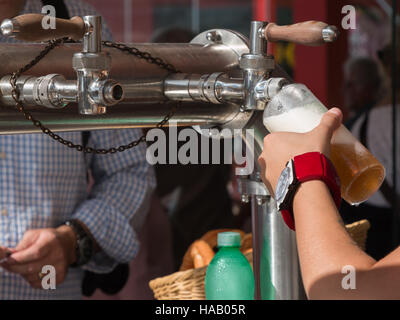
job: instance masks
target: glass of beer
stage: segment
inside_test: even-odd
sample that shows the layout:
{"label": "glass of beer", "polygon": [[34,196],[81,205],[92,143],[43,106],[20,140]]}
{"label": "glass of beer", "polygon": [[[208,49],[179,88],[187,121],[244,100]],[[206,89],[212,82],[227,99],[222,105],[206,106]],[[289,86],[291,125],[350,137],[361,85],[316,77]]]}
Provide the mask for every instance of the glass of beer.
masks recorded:
{"label": "glass of beer", "polygon": [[[379,189],[385,178],[385,170],[382,164],[342,125],[334,134],[331,143],[331,160],[335,167],[341,182],[341,191],[343,199],[352,205],[358,205],[365,201]],[[318,126],[323,115],[328,110],[313,94],[307,87],[302,84],[291,84],[283,87],[281,91],[269,102],[264,112],[264,124],[270,132],[292,132],[303,133],[308,132]]]}

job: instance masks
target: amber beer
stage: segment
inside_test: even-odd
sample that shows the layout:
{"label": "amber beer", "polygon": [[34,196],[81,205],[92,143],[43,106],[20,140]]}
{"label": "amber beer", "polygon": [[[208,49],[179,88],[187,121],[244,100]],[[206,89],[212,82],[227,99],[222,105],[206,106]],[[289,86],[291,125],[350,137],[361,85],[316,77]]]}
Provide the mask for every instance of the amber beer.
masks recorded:
{"label": "amber beer", "polygon": [[332,140],[331,149],[331,159],[335,167],[340,179],[342,196],[347,202],[353,205],[357,205],[365,201],[379,189],[385,178],[385,170],[382,164],[359,142],[353,136],[349,139],[350,132],[345,127],[341,127],[335,134]]}
{"label": "amber beer", "polygon": [[[334,134],[331,146],[331,159],[338,173],[341,183],[342,198],[352,205],[357,205],[365,201],[379,189],[385,178],[385,170],[382,164],[342,125]],[[326,107],[302,84],[292,84],[284,87],[268,104],[264,113],[264,124],[270,132],[296,132],[300,133],[309,132],[319,124],[323,114],[327,111]]]}

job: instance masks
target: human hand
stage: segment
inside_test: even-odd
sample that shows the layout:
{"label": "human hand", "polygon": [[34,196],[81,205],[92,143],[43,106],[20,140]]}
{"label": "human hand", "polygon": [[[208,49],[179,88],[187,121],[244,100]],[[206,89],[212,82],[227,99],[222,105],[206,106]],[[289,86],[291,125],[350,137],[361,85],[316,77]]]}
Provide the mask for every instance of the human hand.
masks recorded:
{"label": "human hand", "polygon": [[325,113],[322,118],[320,124],[313,130],[307,133],[273,133],[266,136],[264,140],[264,149],[258,160],[260,166],[263,181],[273,196],[279,178],[288,161],[296,156],[311,152],[319,152],[330,158],[330,144],[334,131],[339,128],[342,122],[343,115],[340,109],[334,108]]}
{"label": "human hand", "polygon": [[9,249],[5,247],[1,246],[0,247],[0,263],[6,261],[6,260],[12,253],[13,252]]}
{"label": "human hand", "polygon": [[35,229],[26,231],[22,239],[9,258],[1,266],[8,271],[19,274],[34,288],[42,288],[41,273],[43,266],[50,265],[54,267],[56,271],[56,284],[62,283],[67,273],[68,266],[74,262],[76,258],[75,253],[76,240],[74,231],[68,226],[62,226],[56,229],[51,228],[45,229]]}

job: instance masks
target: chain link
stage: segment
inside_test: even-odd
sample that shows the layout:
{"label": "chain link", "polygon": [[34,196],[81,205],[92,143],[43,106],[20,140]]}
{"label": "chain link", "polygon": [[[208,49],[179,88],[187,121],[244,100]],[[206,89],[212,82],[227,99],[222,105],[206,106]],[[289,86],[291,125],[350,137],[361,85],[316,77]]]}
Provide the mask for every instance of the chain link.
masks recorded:
{"label": "chain link", "polygon": [[[34,126],[40,128],[42,132],[60,143],[76,150],[84,153],[107,154],[111,154],[124,151],[132,148],[146,141],[146,136],[142,135],[139,139],[135,140],[128,144],[117,147],[112,147],[108,149],[97,149],[77,144],[63,138],[46,127],[38,120],[34,118],[30,112],[25,109],[19,99],[19,90],[16,84],[18,77],[23,73],[27,71],[34,66],[52,50],[59,45],[67,42],[72,43],[71,39],[67,38],[62,38],[49,41],[47,46],[31,61],[26,65],[11,75],[10,82],[12,89],[11,93],[15,103],[15,108],[24,115],[26,119],[32,122]],[[150,53],[142,51],[134,47],[130,47],[121,43],[114,43],[110,41],[102,41],[102,45],[126,52],[157,66],[171,73],[180,73],[174,66],[165,62],[160,58],[152,56]],[[181,102],[178,102],[173,106],[171,110],[156,126],[157,128],[161,128],[172,118]]]}

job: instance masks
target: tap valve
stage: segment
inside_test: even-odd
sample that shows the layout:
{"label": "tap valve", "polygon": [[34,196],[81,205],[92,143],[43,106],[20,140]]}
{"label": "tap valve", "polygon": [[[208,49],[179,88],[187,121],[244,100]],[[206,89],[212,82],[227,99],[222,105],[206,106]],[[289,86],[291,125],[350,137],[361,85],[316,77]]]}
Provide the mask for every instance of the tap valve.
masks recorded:
{"label": "tap valve", "polygon": [[83,19],[86,27],[86,31],[83,38],[83,51],[73,55],[73,67],[77,74],[78,82],[78,99],[79,113],[87,115],[96,115],[106,113],[106,107],[114,105],[122,100],[124,96],[122,86],[114,80],[109,79],[109,74],[111,67],[111,58],[109,54],[101,51],[101,16],[85,16]]}
{"label": "tap valve", "polygon": [[266,23],[258,21],[253,21],[251,25],[250,44],[250,53],[242,55],[240,62],[240,67],[244,72],[244,85],[245,99],[242,107],[243,111],[256,110],[263,110],[265,106],[265,103],[257,99],[255,92],[255,88],[259,82],[268,77],[275,67],[275,62],[273,57],[267,57],[267,43],[263,31],[266,26]]}

